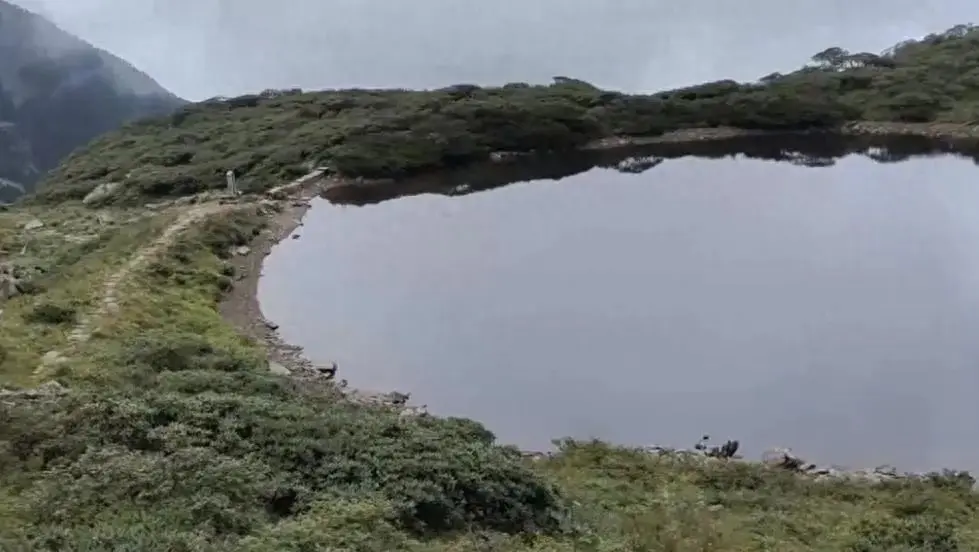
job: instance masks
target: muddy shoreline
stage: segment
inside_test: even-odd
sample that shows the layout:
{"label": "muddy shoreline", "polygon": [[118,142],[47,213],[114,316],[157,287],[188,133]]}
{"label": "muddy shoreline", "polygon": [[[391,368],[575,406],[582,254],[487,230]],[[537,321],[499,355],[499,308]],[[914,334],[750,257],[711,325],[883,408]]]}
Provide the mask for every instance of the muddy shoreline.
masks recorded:
{"label": "muddy shoreline", "polygon": [[272,371],[278,371],[273,363],[277,363],[295,373],[303,373],[311,369],[312,363],[303,356],[301,348],[287,344],[278,337],[275,324],[264,317],[258,299],[258,285],[264,260],[276,244],[292,235],[301,225],[309,206],[309,190],[302,190],[295,197],[277,201],[262,200],[260,204],[268,217],[267,228],[247,246],[236,250],[231,261],[235,267],[236,283],[220,304],[219,310],[223,317],[234,325],[241,333],[266,345]]}
{"label": "muddy shoreline", "polygon": [[[220,313],[242,333],[262,343],[266,348],[271,372],[293,380],[298,390],[315,392],[334,391],[339,398],[362,404],[394,409],[403,417],[427,416],[427,406],[410,404],[410,394],[396,391],[384,392],[348,388],[342,379],[323,374],[318,366],[305,357],[301,347],[287,343],[277,334],[277,325],[263,316],[257,294],[262,265],[274,246],[286,239],[298,238],[303,219],[311,207],[310,201],[329,186],[347,184],[336,180],[316,178],[300,187],[292,187],[292,198],[275,200],[265,199],[259,202],[265,209],[269,220],[267,229],[248,246],[248,251],[240,250],[233,259],[239,280],[220,305]],[[811,463],[794,453],[791,449],[779,447],[767,450],[759,461],[735,455],[737,447],[728,455],[718,454],[719,447],[699,446],[687,449],[656,445],[647,445],[640,447],[629,447],[641,453],[679,462],[705,463],[730,461],[764,465],[773,470],[782,470],[818,481],[835,481],[847,479],[873,484],[902,479],[925,478],[925,473],[899,472],[891,466],[859,469]],[[529,461],[541,461],[553,456],[554,451],[521,450],[520,454]]]}
{"label": "muddy shoreline", "polygon": [[325,189],[339,182],[323,175],[323,171],[316,170],[297,180],[269,191],[267,197],[256,202],[268,218],[266,229],[246,246],[235,249],[231,261],[235,268],[235,284],[219,304],[219,313],[242,334],[262,344],[266,350],[270,372],[296,380],[301,385],[314,385],[320,391],[327,387],[349,400],[361,403],[395,408],[405,415],[420,415],[428,413],[426,407],[408,404],[409,394],[395,391],[376,391],[349,388],[339,376],[336,364],[316,364],[306,357],[302,347],[287,342],[277,333],[278,325],[263,315],[258,296],[258,287],[264,261],[276,245],[286,239],[298,239],[303,220],[311,206],[311,201]]}

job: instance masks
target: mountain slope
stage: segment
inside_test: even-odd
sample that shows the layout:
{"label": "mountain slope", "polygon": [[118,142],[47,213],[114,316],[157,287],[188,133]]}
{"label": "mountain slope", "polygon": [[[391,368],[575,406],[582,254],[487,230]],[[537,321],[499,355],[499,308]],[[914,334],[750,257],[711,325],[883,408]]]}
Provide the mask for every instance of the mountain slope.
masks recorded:
{"label": "mountain slope", "polygon": [[[495,444],[493,435],[477,422],[400,410],[404,395],[393,393],[392,404],[352,400],[349,389],[306,365],[295,350],[281,343],[253,297],[263,258],[273,243],[295,230],[319,186],[382,187],[352,177],[398,177],[508,157],[497,152],[563,151],[580,157],[582,145],[615,146],[650,138],[669,141],[675,156],[690,153],[710,138],[755,135],[745,129],[830,130],[853,135],[899,133],[936,137],[979,136],[979,31],[965,26],[898,46],[881,57],[829,47],[801,70],[751,83],[718,82],[650,95],[625,95],[564,78],[550,86],[456,87],[432,91],[347,91],[268,93],[188,106],[167,117],[126,126],[89,143],[48,174],[38,196],[0,214],[0,551],[272,552],[310,550],[369,552],[824,551],[979,551],[979,493],[970,474],[952,471],[903,477],[888,469],[848,472],[811,465],[787,451],[773,451],[765,464],[732,459],[736,442],[684,452],[564,441],[554,456],[529,455]],[[235,199],[205,191],[222,186],[228,168],[237,170],[247,194]],[[807,158],[780,134],[758,154]],[[223,308],[234,297],[255,301],[238,310],[253,318],[241,324]],[[327,182],[304,179],[279,187],[288,175],[323,174],[311,167],[329,167]],[[382,190],[418,190],[403,179],[388,181]],[[107,182],[101,201],[77,201]],[[874,158],[899,160],[902,151],[888,150]],[[469,189],[486,189],[487,180],[466,180]],[[672,420],[652,418],[650,432]]]}
{"label": "mountain slope", "polygon": [[[149,119],[96,139],[49,174],[37,193],[48,203],[81,198],[107,180],[118,183],[120,200],[184,195],[224,185],[225,171],[236,170],[244,190],[259,191],[305,173],[312,166],[324,166],[345,177],[398,178],[489,160],[495,152],[572,151],[594,143],[621,144],[620,138],[635,142],[652,139],[663,141],[704,137],[704,131],[724,127],[747,131],[865,130],[872,135],[887,126],[888,133],[917,125],[913,132],[935,134],[935,124],[960,125],[956,133],[979,134],[972,126],[979,118],[979,28],[963,24],[918,40],[904,41],[879,54],[832,47],[815,54],[799,70],[783,75],[775,72],[754,82],[719,81],[653,94],[629,94],[601,89],[576,79],[558,77],[548,86],[514,83],[498,87],[459,85],[437,90],[331,90],[315,92],[283,90],[187,105],[169,117]],[[848,122],[874,123],[874,128],[848,126]]]}
{"label": "mountain slope", "polygon": [[[0,0],[0,179],[18,183],[30,190],[37,179],[73,150],[99,135],[136,118],[167,113],[185,103],[127,62],[64,31],[45,19],[4,0]],[[19,193],[16,186],[0,184],[0,201],[10,199]]]}

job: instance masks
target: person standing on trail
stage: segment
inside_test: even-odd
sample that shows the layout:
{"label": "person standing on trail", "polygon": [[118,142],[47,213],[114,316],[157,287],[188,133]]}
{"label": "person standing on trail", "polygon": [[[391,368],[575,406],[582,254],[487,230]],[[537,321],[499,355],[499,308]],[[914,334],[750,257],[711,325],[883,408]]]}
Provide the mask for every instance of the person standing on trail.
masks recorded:
{"label": "person standing on trail", "polygon": [[226,172],[227,186],[227,190],[229,194],[236,196],[238,192],[235,171],[230,169]]}

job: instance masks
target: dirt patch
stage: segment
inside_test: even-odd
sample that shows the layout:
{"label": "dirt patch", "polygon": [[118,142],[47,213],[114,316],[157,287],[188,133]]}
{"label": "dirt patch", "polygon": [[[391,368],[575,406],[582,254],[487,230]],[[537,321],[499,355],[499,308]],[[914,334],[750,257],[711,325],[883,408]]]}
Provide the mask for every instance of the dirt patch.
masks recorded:
{"label": "dirt patch", "polygon": [[267,347],[271,368],[274,372],[298,374],[310,374],[319,372],[316,366],[303,356],[303,348],[285,343],[276,332],[277,325],[266,319],[261,311],[257,295],[262,266],[265,258],[276,244],[294,234],[310,207],[310,202],[316,195],[321,184],[317,181],[307,181],[305,186],[293,189],[289,198],[274,200],[263,200],[274,210],[268,221],[268,228],[245,248],[238,250],[236,256],[232,261],[236,269],[236,283],[220,304],[219,310],[223,317],[232,324],[243,334],[264,343]]}
{"label": "dirt patch", "polygon": [[382,392],[348,388],[344,380],[335,379],[338,368],[336,364],[316,365],[304,355],[302,347],[287,343],[277,332],[278,325],[264,317],[258,299],[258,285],[264,261],[276,244],[295,235],[310,207],[311,200],[324,190],[338,183],[334,180],[322,178],[320,172],[275,189],[262,203],[269,207],[268,228],[245,248],[238,248],[232,261],[236,269],[236,283],[219,305],[220,314],[241,333],[262,343],[267,350],[270,372],[296,379],[299,385],[320,387],[324,383],[329,383],[347,399],[359,403],[396,408],[404,416],[427,415],[427,407],[409,404],[410,395],[396,391]]}
{"label": "dirt patch", "polygon": [[99,320],[115,313],[118,309],[119,296],[118,289],[131,274],[145,266],[158,257],[162,251],[170,247],[178,236],[192,225],[214,214],[234,208],[234,204],[214,203],[203,203],[186,208],[176,220],[162,232],[158,238],[135,252],[127,263],[105,280],[100,300],[92,312],[84,314],[69,335],[69,340],[73,343],[82,343],[88,341]]}

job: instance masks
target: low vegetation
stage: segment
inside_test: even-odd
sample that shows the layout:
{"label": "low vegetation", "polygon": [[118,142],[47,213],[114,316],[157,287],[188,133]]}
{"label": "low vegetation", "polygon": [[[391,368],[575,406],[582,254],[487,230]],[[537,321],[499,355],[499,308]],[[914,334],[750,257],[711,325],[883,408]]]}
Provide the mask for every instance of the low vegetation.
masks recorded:
{"label": "low vegetation", "polygon": [[[41,197],[0,213],[0,258],[23,276],[21,294],[0,304],[0,377],[10,390],[0,392],[0,551],[258,552],[357,551],[370,552],[609,551],[962,551],[979,549],[979,498],[968,475],[954,472],[876,483],[858,479],[817,480],[781,469],[727,459],[651,453],[598,443],[560,442],[555,456],[534,461],[502,445],[477,421],[404,415],[388,407],[352,404],[330,383],[272,375],[263,345],[236,333],[215,307],[236,279],[231,251],[262,233],[274,204],[243,200],[188,228],[168,247],[119,282],[112,314],[93,319],[106,281],[193,204],[144,205],[148,196],[179,196],[223,185],[223,171],[234,166],[249,189],[260,190],[321,164],[347,176],[388,177],[471,163],[496,150],[563,150],[614,135],[652,135],[678,129],[718,126],[766,129],[832,128],[848,120],[972,122],[979,80],[979,35],[964,27],[895,48],[881,57],[827,49],[804,70],[748,84],[721,82],[643,97],[602,91],[580,81],[560,79],[551,86],[461,87],[430,92],[366,91],[271,93],[192,105],[169,118],[146,121],[104,137],[74,155],[50,176]],[[108,206],[85,206],[78,200],[109,179],[123,184]],[[89,319],[92,338],[72,343],[70,329]]]}
{"label": "low vegetation", "polygon": [[226,170],[235,169],[246,190],[262,190],[320,164],[344,176],[372,178],[400,177],[485,160],[493,151],[569,150],[609,136],[653,136],[681,129],[720,127],[772,130],[830,129],[852,120],[922,123],[934,121],[970,123],[979,119],[979,33],[964,25],[921,40],[902,43],[881,55],[848,52],[836,47],[816,54],[807,66],[788,75],[772,74],[752,83],[721,81],[648,95],[632,95],[599,89],[583,81],[558,77],[550,86],[515,84],[494,88],[460,85],[433,91],[384,90],[278,91],[188,105],[169,117],[146,120],[100,138],[72,156],[47,178],[40,196],[45,202],[80,198],[104,181],[121,182],[117,202],[144,196],[182,195],[222,186]]}

